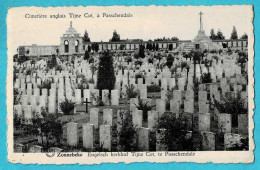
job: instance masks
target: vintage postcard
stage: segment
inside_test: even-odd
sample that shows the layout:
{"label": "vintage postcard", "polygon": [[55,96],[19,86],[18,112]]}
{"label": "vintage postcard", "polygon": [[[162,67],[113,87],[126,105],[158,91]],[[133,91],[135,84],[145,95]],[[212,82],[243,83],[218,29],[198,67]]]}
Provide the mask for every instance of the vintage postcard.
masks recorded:
{"label": "vintage postcard", "polygon": [[253,119],[254,111],[254,40],[253,25],[254,11],[252,5],[235,5],[231,6],[127,6],[50,7],[17,7],[9,8],[7,17],[8,47],[8,64],[7,87],[8,160],[13,163],[37,164],[85,164],[149,162],[164,163],[175,162],[253,163],[255,146],[253,136],[254,123]]}

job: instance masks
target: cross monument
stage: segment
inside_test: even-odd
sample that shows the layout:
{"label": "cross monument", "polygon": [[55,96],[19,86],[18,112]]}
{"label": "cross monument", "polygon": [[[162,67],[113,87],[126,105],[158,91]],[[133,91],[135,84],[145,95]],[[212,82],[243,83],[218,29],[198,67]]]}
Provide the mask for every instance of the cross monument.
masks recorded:
{"label": "cross monument", "polygon": [[200,31],[203,31],[203,27],[202,18],[203,13],[200,11],[199,16],[200,14]]}

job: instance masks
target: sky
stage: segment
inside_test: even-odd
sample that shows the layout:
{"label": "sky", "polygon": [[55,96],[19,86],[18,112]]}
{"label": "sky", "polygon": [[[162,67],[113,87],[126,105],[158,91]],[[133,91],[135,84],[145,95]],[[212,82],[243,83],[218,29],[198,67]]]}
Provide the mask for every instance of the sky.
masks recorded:
{"label": "sky", "polygon": [[[82,35],[86,29],[88,33],[91,41],[108,41],[112,36],[113,31],[116,30],[120,35],[121,39],[141,39],[146,40],[165,37],[171,37],[175,36],[182,40],[192,40],[197,35],[199,28],[199,24],[200,17],[199,12],[202,11],[203,27],[207,36],[210,34],[210,29],[214,28],[215,34],[219,28],[228,40],[235,25],[239,37],[245,33],[249,34],[249,36],[253,36],[252,29],[252,24],[253,14],[251,6],[240,6],[235,6],[162,6],[134,6],[128,7],[122,6],[100,7],[95,6],[81,7],[51,7],[47,8],[41,7],[24,7],[10,8],[8,12],[7,22],[8,40],[8,49],[13,53],[19,45],[29,45],[33,44],[42,45],[60,45],[60,38],[69,26],[71,20],[76,31]],[[103,13],[110,14],[118,13],[119,14],[130,13],[134,17],[122,18],[102,18]],[[25,18],[26,13],[27,15],[47,15],[47,18]],[[67,18],[49,18],[49,15],[56,15],[63,14]],[[81,18],[71,18],[69,13],[81,15]],[[94,16],[89,18],[84,17],[85,12]],[[101,17],[97,17],[98,13]]]}

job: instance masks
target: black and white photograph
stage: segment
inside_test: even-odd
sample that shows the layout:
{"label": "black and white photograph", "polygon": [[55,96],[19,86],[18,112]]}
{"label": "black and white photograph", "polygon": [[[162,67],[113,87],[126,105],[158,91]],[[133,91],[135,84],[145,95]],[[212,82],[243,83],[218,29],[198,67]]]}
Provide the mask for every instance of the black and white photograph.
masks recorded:
{"label": "black and white photograph", "polygon": [[[153,161],[189,161],[198,162],[202,161],[220,162],[253,161],[254,142],[253,137],[254,80],[253,75],[253,45],[254,41],[253,26],[253,7],[246,6],[169,6],[125,7],[121,6],[109,7],[57,7],[53,8],[27,7],[9,8],[7,21],[8,35],[8,80],[7,84],[8,126],[8,143],[9,161],[20,162],[27,154],[31,157],[24,162],[42,163],[54,162],[58,157],[65,163],[87,163],[91,159],[114,159],[118,162]],[[230,152],[234,156],[233,160],[227,156]]]}

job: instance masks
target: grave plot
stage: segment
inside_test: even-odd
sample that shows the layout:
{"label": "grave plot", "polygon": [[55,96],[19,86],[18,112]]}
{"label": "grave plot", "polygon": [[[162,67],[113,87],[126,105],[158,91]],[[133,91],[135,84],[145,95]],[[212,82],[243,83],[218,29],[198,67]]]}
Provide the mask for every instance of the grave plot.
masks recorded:
{"label": "grave plot", "polygon": [[54,64],[48,64],[48,58],[39,59],[33,63],[29,61],[21,63],[14,63],[14,101],[13,105],[14,117],[14,147],[16,152],[46,152],[50,150],[63,151],[175,151],[203,151],[226,150],[248,150],[248,119],[247,62],[238,62],[241,54],[235,51],[231,54],[225,51],[217,52],[210,52],[190,51],[189,58],[183,53],[176,53],[165,51],[144,51],[144,57],[140,57],[138,52],[112,51],[97,53],[91,53],[88,59],[80,55],[56,56]]}

